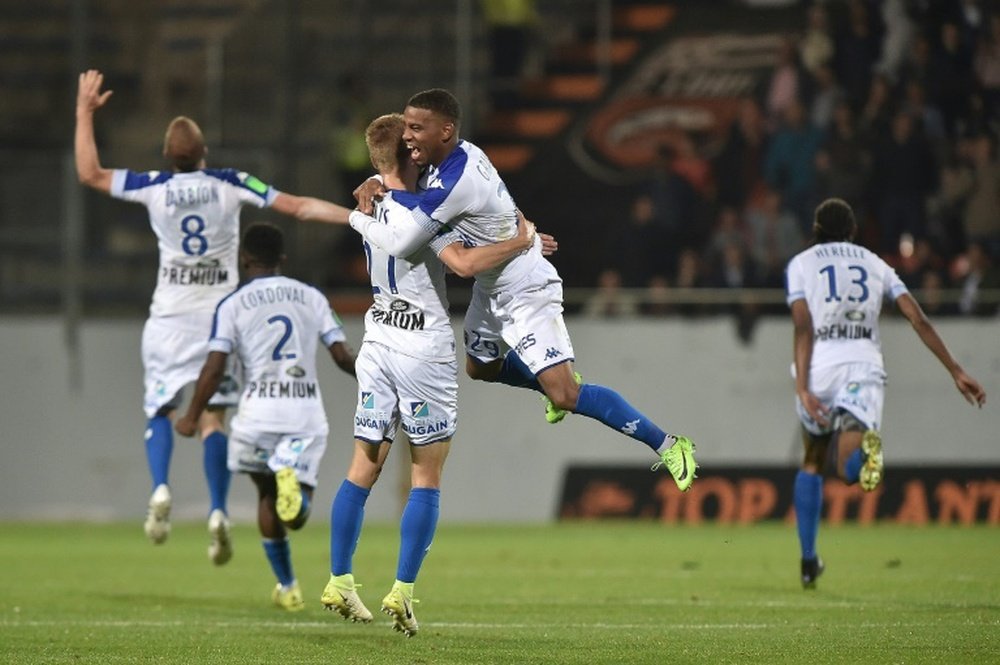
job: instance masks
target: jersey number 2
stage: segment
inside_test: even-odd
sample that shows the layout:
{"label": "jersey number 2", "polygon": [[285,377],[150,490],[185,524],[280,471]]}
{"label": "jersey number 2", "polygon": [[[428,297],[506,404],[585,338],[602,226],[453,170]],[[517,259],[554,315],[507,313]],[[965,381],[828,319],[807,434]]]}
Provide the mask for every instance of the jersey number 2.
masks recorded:
{"label": "jersey number 2", "polygon": [[276,361],[280,361],[284,359],[294,359],[297,354],[290,352],[282,353],[283,348],[290,338],[292,334],[293,326],[292,322],[286,315],[276,315],[266,320],[268,324],[273,324],[277,323],[283,325],[284,330],[282,335],[272,352],[272,359]]}

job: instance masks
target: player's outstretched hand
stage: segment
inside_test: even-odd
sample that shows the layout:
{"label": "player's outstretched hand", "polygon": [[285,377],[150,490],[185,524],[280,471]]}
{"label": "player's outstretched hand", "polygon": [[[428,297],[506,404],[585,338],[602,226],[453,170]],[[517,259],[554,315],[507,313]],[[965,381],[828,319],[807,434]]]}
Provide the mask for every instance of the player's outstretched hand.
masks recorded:
{"label": "player's outstretched hand", "polygon": [[77,101],[77,110],[80,111],[92,112],[104,105],[113,93],[110,89],[101,93],[101,89],[103,82],[103,74],[97,70],[89,70],[80,74]]}
{"label": "player's outstretched hand", "polygon": [[537,232],[538,237],[541,239],[541,250],[543,256],[549,256],[555,253],[558,249],[558,243],[554,237],[554,236],[541,232]]}
{"label": "player's outstretched hand", "polygon": [[957,388],[969,403],[980,408],[985,404],[986,396],[984,388],[974,379],[961,370],[958,370],[954,376],[955,383]]}
{"label": "player's outstretched hand", "polygon": [[382,182],[374,178],[369,178],[354,190],[353,194],[358,203],[358,210],[367,215],[372,215],[374,211],[374,203],[375,199],[381,199],[386,192],[385,188]]}
{"label": "player's outstretched hand", "polygon": [[177,420],[174,425],[175,431],[182,436],[191,437],[195,435],[197,428],[197,419],[185,415]]}

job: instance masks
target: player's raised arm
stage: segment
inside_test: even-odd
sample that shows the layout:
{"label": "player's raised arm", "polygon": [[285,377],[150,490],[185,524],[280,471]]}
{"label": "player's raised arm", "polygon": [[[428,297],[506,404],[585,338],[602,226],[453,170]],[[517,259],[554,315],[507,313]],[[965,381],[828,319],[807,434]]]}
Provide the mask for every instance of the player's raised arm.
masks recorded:
{"label": "player's raised arm", "polygon": [[312,221],[346,225],[349,221],[350,209],[318,198],[293,195],[281,192],[276,197],[271,207],[278,212],[294,217],[301,221]]}
{"label": "player's raised arm", "polygon": [[951,375],[955,383],[956,387],[969,403],[981,407],[985,404],[986,395],[985,391],[979,383],[965,372],[950,352],[944,342],[931,323],[916,300],[908,293],[903,293],[896,300],[897,307],[907,319],[923,343],[938,359]]}
{"label": "player's raised arm", "polygon": [[110,193],[112,178],[112,170],[103,168],[100,163],[94,132],[93,115],[96,110],[104,105],[112,94],[111,90],[100,92],[104,77],[98,70],[89,70],[80,74],[76,107],[76,125],[74,142],[75,160],[79,182],[104,193]]}

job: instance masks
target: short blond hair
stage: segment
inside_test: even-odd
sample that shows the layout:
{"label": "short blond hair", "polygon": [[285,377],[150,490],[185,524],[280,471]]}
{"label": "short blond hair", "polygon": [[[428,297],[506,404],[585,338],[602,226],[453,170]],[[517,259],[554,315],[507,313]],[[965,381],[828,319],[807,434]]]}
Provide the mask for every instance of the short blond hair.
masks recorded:
{"label": "short blond hair", "polygon": [[402,139],[405,127],[405,123],[402,115],[398,113],[393,113],[380,116],[371,122],[366,129],[365,138],[372,164],[378,172],[388,172],[395,171],[403,165],[410,154]]}
{"label": "short blond hair", "polygon": [[178,116],[171,121],[165,133],[163,153],[166,158],[175,169],[181,172],[189,172],[197,170],[206,153],[205,141],[201,130],[195,121],[185,116]]}

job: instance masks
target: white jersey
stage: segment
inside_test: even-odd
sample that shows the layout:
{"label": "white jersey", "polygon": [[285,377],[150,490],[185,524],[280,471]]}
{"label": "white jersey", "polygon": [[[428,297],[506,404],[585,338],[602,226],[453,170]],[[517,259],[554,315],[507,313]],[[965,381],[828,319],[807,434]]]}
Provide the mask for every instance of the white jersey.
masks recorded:
{"label": "white jersey", "polygon": [[865,248],[849,242],[830,242],[815,245],[799,253],[789,261],[786,273],[786,301],[790,305],[797,300],[806,300],[814,325],[811,369],[817,369],[844,363],[863,362],[883,368],[879,329],[879,319],[884,297],[894,300],[908,291],[894,270],[879,257]]}
{"label": "white jersey", "polygon": [[[443,233],[453,232],[452,238],[463,241],[466,248],[498,243],[516,236],[518,219],[516,206],[504,183],[484,152],[473,144],[463,140],[438,167],[430,166],[422,176],[419,184],[421,195],[410,219],[401,227],[394,225],[378,225],[376,220],[356,211],[351,216],[351,226],[375,244],[397,256],[408,256],[418,247]],[[541,254],[541,240],[537,238],[532,247],[491,269],[475,275],[477,283],[489,292],[514,289],[528,278],[539,264],[547,262]]]}
{"label": "white jersey", "polygon": [[[444,266],[431,247],[439,250],[438,241],[432,241],[432,247],[423,246],[405,258],[394,256],[365,237],[364,243],[374,300],[365,317],[365,340],[382,344],[404,354],[429,361],[446,362],[454,359],[455,342],[448,312]],[[376,207],[375,217],[382,225],[392,223],[405,224],[419,201],[419,196],[403,191],[390,191]]]}
{"label": "white jersey", "polygon": [[140,172],[114,170],[110,194],[116,198],[144,204],[148,211],[151,226],[158,239],[159,267],[157,283],[150,309],[151,316],[169,316],[200,311],[211,313],[220,299],[233,290],[238,283],[239,212],[244,203],[266,208],[272,204],[278,192],[251,175],[231,169],[208,169],[187,173],[177,173],[161,171]]}
{"label": "white jersey", "polygon": [[256,278],[241,286],[218,304],[208,350],[238,354],[244,370],[244,389],[240,399],[238,413],[241,426],[264,432],[309,432],[326,433],[328,429],[316,369],[317,342],[321,340],[326,347],[345,339],[344,333],[325,296],[315,288],[293,279],[277,275]]}

